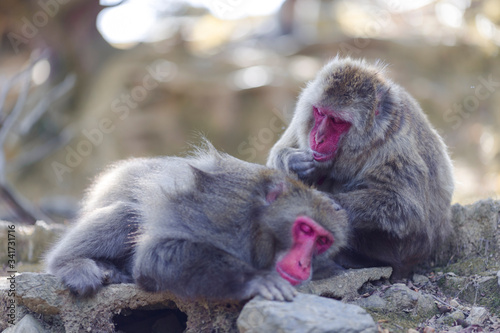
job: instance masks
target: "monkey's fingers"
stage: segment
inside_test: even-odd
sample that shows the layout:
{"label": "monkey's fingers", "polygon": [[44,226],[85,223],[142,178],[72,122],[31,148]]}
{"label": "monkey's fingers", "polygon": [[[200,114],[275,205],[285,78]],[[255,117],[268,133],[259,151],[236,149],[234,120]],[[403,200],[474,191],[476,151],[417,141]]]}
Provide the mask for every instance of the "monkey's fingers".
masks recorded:
{"label": "monkey's fingers", "polygon": [[302,180],[306,180],[312,177],[314,173],[315,169],[315,168],[305,170],[296,172],[297,176]]}
{"label": "monkey's fingers", "polygon": [[296,296],[297,292],[293,286],[289,282],[278,276],[273,275],[269,280],[268,289],[274,295],[274,300],[283,301],[292,301],[295,296]]}
{"label": "monkey's fingers", "polygon": [[293,301],[294,297],[297,296],[298,293],[296,289],[287,282],[279,284],[275,287],[277,287],[283,296],[285,301]]}
{"label": "monkey's fingers", "polygon": [[276,285],[271,285],[267,286],[268,289],[273,296],[273,300],[281,301],[285,301],[285,297],[284,296],[281,292],[277,287]]}
{"label": "monkey's fingers", "polygon": [[280,277],[273,274],[267,274],[261,277],[257,283],[256,288],[256,294],[257,294],[268,300],[285,301],[285,297],[278,286],[287,281],[279,281]]}
{"label": "monkey's fingers", "polygon": [[288,169],[292,172],[298,175],[299,179],[307,179],[313,174],[315,170],[315,166],[313,158],[311,153],[307,151],[298,150],[298,151],[291,153],[288,158]]}
{"label": "monkey's fingers", "polygon": [[268,300],[275,300],[275,297],[271,291],[272,290],[269,290],[268,286],[264,284],[263,284],[258,287],[257,292],[256,294],[259,295]]}
{"label": "monkey's fingers", "polygon": [[263,275],[258,275],[250,281],[246,287],[242,298],[252,297],[259,295],[268,300],[274,300],[274,296],[267,286],[269,281],[269,278],[267,274]]}

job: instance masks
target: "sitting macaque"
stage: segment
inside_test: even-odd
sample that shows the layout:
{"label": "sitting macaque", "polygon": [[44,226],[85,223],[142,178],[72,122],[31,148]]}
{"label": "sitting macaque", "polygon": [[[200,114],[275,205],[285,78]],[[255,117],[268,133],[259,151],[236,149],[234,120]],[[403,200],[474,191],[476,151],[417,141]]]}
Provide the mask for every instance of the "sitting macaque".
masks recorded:
{"label": "sitting macaque", "polygon": [[48,272],[57,276],[76,295],[85,296],[92,295],[104,284],[134,282],[144,289],[153,292],[168,291],[187,299],[203,298],[217,300],[243,300],[258,295],[270,300],[291,301],[296,294],[294,287],[311,279],[315,258],[333,255],[346,242],[347,214],[330,198],[279,171],[242,161],[218,152],[207,143],[208,148],[189,158],[168,157],[131,159],[118,163],[102,174],[88,192],[76,223],[47,255]]}
{"label": "sitting macaque", "polygon": [[350,229],[347,247],[336,256],[335,262],[347,268],[356,268],[387,265],[393,266],[393,280],[409,277],[415,265],[428,257],[436,245],[443,241],[450,231],[450,204],[454,187],[452,165],[444,143],[438,134],[432,127],[417,102],[401,87],[385,77],[385,66],[378,64],[369,64],[364,61],[336,57],[321,70],[315,79],[309,83],[300,96],[290,125],[272,149],[266,165],[287,172],[329,194],[347,211]]}

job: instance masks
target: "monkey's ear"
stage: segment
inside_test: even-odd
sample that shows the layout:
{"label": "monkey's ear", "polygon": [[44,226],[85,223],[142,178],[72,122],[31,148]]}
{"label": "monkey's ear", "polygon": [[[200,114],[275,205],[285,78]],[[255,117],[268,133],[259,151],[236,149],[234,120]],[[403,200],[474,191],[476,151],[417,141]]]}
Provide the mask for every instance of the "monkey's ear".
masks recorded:
{"label": "monkey's ear", "polygon": [[195,183],[195,187],[200,190],[201,190],[208,187],[212,184],[214,184],[215,175],[212,174],[208,172],[202,170],[189,164],[189,166],[194,176]]}
{"label": "monkey's ear", "polygon": [[273,203],[278,197],[286,191],[286,185],[283,181],[278,183],[272,184],[268,189],[266,195],[266,202],[269,204]]}

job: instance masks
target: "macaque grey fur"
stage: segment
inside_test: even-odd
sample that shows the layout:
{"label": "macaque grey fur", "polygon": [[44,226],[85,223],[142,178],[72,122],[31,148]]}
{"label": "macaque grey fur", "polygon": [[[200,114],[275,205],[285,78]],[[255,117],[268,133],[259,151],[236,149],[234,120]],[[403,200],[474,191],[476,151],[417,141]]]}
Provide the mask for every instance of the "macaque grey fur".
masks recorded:
{"label": "macaque grey fur", "polygon": [[218,152],[207,142],[207,148],[188,158],[168,157],[131,159],[116,164],[101,175],[89,190],[83,202],[83,207],[74,225],[46,256],[48,272],[58,276],[76,295],[85,296],[94,294],[103,284],[133,282],[148,291],[170,291],[184,298],[232,299],[241,300],[257,295],[276,300],[291,300],[296,293],[292,285],[276,272],[274,265],[292,245],[291,226],[298,215],[307,215],[333,234],[335,242],[325,255],[332,254],[345,244],[347,223],[346,213],[333,200],[276,170],[245,162]]}
{"label": "macaque grey fur", "polygon": [[[349,246],[336,257],[336,262],[346,267],[359,267],[389,265],[393,267],[393,280],[409,276],[414,266],[429,256],[436,245],[443,241],[450,231],[450,204],[454,187],[452,164],[442,139],[431,125],[417,102],[400,86],[385,76],[386,66],[380,63],[370,64],[362,60],[337,57],[325,66],[303,91],[299,97],[293,117],[289,126],[270,152],[267,165],[297,175],[299,179],[331,195],[348,212],[350,229]],[[338,143],[335,155],[331,160],[322,162],[314,161],[309,140],[309,135],[314,124],[313,106],[329,109],[340,119],[350,122],[351,126]]]}

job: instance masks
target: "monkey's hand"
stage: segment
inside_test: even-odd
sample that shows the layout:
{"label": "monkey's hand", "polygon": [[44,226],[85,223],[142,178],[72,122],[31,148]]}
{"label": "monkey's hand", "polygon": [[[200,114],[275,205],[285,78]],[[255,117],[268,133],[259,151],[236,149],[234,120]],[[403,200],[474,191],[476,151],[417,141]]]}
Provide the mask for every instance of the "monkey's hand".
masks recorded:
{"label": "monkey's hand", "polygon": [[292,301],[298,292],[296,290],[291,284],[276,273],[267,273],[260,275],[258,275],[251,280],[247,283],[245,292],[246,296],[251,297],[259,295],[266,299],[270,300],[287,301]]}
{"label": "monkey's hand", "polygon": [[312,153],[309,151],[298,149],[289,149],[288,153],[285,158],[284,162],[287,170],[297,175],[299,179],[305,182],[312,182],[315,171],[316,170]]}

